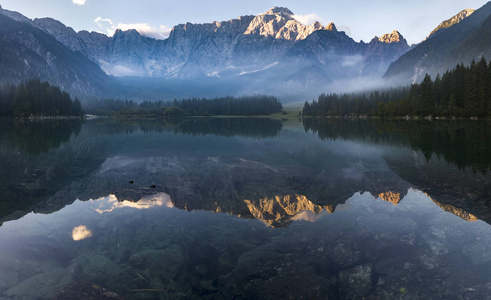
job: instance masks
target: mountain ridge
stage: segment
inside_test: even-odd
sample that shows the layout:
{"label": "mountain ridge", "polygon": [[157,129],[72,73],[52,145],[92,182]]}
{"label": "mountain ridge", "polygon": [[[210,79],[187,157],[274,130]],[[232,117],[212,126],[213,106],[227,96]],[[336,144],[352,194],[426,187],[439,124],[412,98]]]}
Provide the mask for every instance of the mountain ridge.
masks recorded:
{"label": "mountain ridge", "polygon": [[[411,49],[402,34],[397,30],[374,37],[368,43],[355,41],[344,32],[338,30],[333,22],[324,27],[319,21],[306,26],[296,20],[293,12],[285,7],[274,7],[259,15],[248,15],[225,21],[198,24],[188,23],[174,25],[167,40],[159,40],[144,36],[135,30],[116,30],[112,37],[97,32],[77,31],[52,18],[30,19],[17,12],[0,9],[0,13],[15,20],[42,30],[74,53],[80,53],[93,62],[107,75],[123,78],[139,77],[161,79],[161,85],[170,80],[177,80],[194,84],[195,80],[213,79],[217,87],[221,82],[238,88],[236,93],[304,93],[301,91],[323,92],[339,80],[353,80],[367,78],[392,78],[396,66],[409,71],[412,80],[427,72],[432,74],[450,69],[460,62],[469,63],[471,53],[475,59],[480,55],[489,55],[481,49],[491,48],[487,40],[482,38],[488,31],[484,21],[490,14],[482,12],[490,3],[476,11],[464,10],[450,19],[451,26],[437,30],[425,41]],[[412,56],[418,56],[416,65],[402,66],[400,61],[415,60]],[[83,88],[80,92],[93,94],[94,90]],[[434,56],[432,60],[425,59],[425,55]],[[453,46],[440,47],[445,43]],[[480,45],[475,50],[472,45]]]}
{"label": "mountain ridge", "polygon": [[438,73],[442,74],[448,70],[452,69],[458,64],[462,63],[466,65],[470,64],[472,60],[478,61],[484,56],[487,60],[491,59],[491,40],[489,22],[485,21],[491,17],[491,2],[488,2],[469,16],[450,27],[439,30],[429,38],[402,55],[393,63],[392,63],[383,77],[387,79],[394,79],[404,84],[417,82],[421,80],[427,72],[434,77]]}

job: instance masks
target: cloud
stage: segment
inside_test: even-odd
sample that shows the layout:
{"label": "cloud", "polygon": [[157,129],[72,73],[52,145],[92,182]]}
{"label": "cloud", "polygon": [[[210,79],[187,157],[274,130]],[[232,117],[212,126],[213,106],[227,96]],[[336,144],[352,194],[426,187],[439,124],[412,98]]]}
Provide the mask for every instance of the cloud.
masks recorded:
{"label": "cloud", "polygon": [[83,240],[92,236],[92,232],[84,225],[79,225],[81,226],[74,227],[72,231],[72,239],[75,241]]}
{"label": "cloud", "polygon": [[346,25],[339,25],[341,26],[337,26],[337,29],[340,31],[344,31],[349,37],[351,34],[351,27]]}
{"label": "cloud", "polygon": [[86,0],[72,0],[73,4],[79,5],[81,6],[86,4]]}
{"label": "cloud", "polygon": [[135,202],[127,200],[118,200],[116,196],[111,194],[109,196],[100,198],[95,201],[101,204],[95,211],[101,214],[113,211],[118,208],[127,208],[127,207],[141,210],[142,209],[148,209],[152,208],[165,206],[170,208],[175,207],[169,195],[165,193],[158,193],[156,194],[143,196],[139,201]]}
{"label": "cloud", "polygon": [[168,26],[161,25],[158,29],[152,26],[147,23],[137,23],[131,24],[119,23],[116,27],[116,29],[120,29],[124,31],[132,29],[136,30],[143,36],[149,37],[157,39],[164,39],[168,37],[170,33],[171,29],[172,28],[166,27]]}
{"label": "cloud", "polygon": [[308,14],[306,15],[293,15],[293,18],[299,22],[305,25],[309,25],[315,22],[316,21],[320,21],[321,23],[322,19],[320,17],[315,14]]}
{"label": "cloud", "polygon": [[111,20],[107,18],[97,17],[94,21],[107,35],[112,36],[117,29],[125,31],[133,29],[137,31],[143,36],[149,37],[157,39],[166,39],[169,35],[171,30],[172,29],[164,25],[160,25],[159,28],[156,28],[147,23],[133,23],[129,24],[123,23],[118,23],[117,25]]}
{"label": "cloud", "polygon": [[113,35],[115,29],[113,29],[113,23],[110,19],[106,18],[103,18],[99,16],[94,21],[100,29],[102,29],[104,33],[110,36]]}

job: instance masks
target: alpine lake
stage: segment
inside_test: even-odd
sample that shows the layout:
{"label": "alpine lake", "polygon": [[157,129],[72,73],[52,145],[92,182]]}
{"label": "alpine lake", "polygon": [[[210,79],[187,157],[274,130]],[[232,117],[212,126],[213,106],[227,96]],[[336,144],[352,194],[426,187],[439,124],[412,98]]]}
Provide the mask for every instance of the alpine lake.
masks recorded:
{"label": "alpine lake", "polygon": [[403,121],[312,119],[283,121],[265,118],[185,118],[172,121],[120,121],[109,119],[24,121],[0,120],[0,299],[491,299],[491,121]]}

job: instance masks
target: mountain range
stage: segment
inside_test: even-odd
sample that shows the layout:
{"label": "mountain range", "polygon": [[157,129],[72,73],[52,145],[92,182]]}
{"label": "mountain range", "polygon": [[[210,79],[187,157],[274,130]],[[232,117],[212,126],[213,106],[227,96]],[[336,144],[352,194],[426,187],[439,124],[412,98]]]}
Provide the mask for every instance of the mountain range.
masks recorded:
{"label": "mountain range", "polygon": [[[4,71],[0,76],[0,81],[16,82],[32,77],[39,77],[78,95],[91,95],[101,97],[125,97],[155,99],[200,96],[220,96],[224,94],[266,93],[296,98],[326,92],[339,82],[386,77],[396,77],[402,82],[414,77],[413,70],[441,71],[437,68],[421,67],[421,54],[427,59],[432,54],[421,50],[430,45],[441,43],[454,28],[469,27],[451,41],[453,46],[463,46],[462,40],[472,41],[468,53],[477,56],[478,50],[488,45],[482,39],[473,37],[479,30],[486,31],[487,27],[481,28],[490,10],[490,3],[475,12],[467,11],[446,22],[426,40],[412,49],[398,30],[374,38],[368,43],[355,41],[332,23],[325,26],[318,22],[308,25],[298,22],[290,10],[283,7],[274,7],[262,14],[255,16],[243,16],[228,21],[199,24],[186,23],[174,26],[166,40],[159,40],[143,36],[135,30],[122,31],[118,29],[112,37],[100,33],[84,31],[77,32],[52,18],[30,19],[17,12],[0,9],[0,31],[1,45],[0,66]],[[455,65],[459,57],[446,59]]]}

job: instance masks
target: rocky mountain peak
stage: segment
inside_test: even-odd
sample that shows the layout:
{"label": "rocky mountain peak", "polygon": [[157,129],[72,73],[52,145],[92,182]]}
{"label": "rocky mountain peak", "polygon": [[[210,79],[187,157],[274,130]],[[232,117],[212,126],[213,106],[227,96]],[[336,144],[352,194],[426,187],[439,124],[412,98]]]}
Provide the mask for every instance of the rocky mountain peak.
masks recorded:
{"label": "rocky mountain peak", "polygon": [[393,43],[398,43],[404,40],[405,42],[405,40],[401,34],[396,30],[395,30],[390,33],[382,35],[379,39],[378,37],[378,41],[388,44]]}
{"label": "rocky mountain peak", "polygon": [[264,13],[257,16],[252,20],[244,33],[246,35],[254,35],[258,36],[271,37],[275,39],[280,39],[293,41],[302,40],[308,36],[314,31],[323,29],[322,24],[318,22],[308,25],[304,25],[299,22],[293,17],[293,13],[287,8],[283,7],[274,7]]}
{"label": "rocky mountain peak", "polygon": [[465,9],[460,12],[454,16],[440,23],[430,34],[427,38],[431,37],[433,35],[438,31],[442,29],[450,27],[456,24],[461,22],[464,19],[468,17],[476,11],[473,9]]}
{"label": "rocky mountain peak", "polygon": [[334,23],[332,22],[330,23],[324,28],[325,30],[330,31],[337,32],[337,29]]}
{"label": "rocky mountain peak", "polygon": [[273,7],[264,13],[264,15],[273,15],[277,14],[282,15],[291,16],[294,14],[288,8],[284,7],[277,7],[275,6]]}

